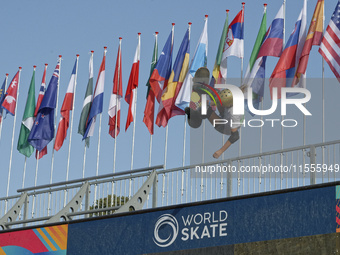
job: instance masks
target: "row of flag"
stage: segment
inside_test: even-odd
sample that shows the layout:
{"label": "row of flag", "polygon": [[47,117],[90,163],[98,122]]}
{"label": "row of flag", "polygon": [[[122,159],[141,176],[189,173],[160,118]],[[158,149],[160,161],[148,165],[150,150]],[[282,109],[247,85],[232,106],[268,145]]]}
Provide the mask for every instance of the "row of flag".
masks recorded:
{"label": "row of flag", "polygon": [[[283,4],[267,30],[266,5],[258,34],[252,51],[247,70],[244,77],[243,85],[247,88],[251,87],[253,91],[253,98],[249,98],[257,108],[264,95],[265,62],[268,56],[280,57],[271,76],[269,85],[271,93],[274,88],[302,86],[301,80],[306,71],[309,55],[313,45],[321,45],[319,51],[339,80],[340,78],[340,50],[338,46],[340,35],[340,2],[338,2],[335,11],[323,37],[324,0],[318,0],[315,9],[307,34],[307,0],[304,0],[304,4],[293,30],[284,48],[284,6]],[[174,24],[160,55],[158,59],[158,33],[155,34],[155,41],[149,78],[147,82],[147,99],[143,120],[151,135],[154,133],[154,120],[155,100],[160,104],[156,117],[155,125],[165,127],[171,117],[184,114],[184,110],[190,103],[191,88],[192,80],[198,68],[207,66],[208,32],[208,16],[206,15],[204,26],[193,56],[191,63],[189,63],[191,22],[185,33],[173,65],[172,61],[174,37]],[[37,149],[36,157],[40,158],[47,153],[47,144],[54,139],[55,112],[57,100],[61,60],[61,55],[49,84],[46,90],[46,64],[37,102],[35,105],[35,67],[33,72],[20,132],[18,146],[18,151],[28,157]],[[228,10],[222,33],[211,79],[210,86],[220,83],[225,83],[227,78],[227,60],[229,56],[244,57],[244,2],[241,10],[230,24],[228,24]],[[102,113],[105,73],[106,47],[96,83],[93,93],[93,51],[89,63],[89,78],[77,132],[82,135],[87,145],[93,133],[97,116]],[[121,38],[120,38],[109,108],[109,133],[113,138],[117,137],[120,131],[120,110],[122,97]],[[53,148],[58,151],[62,146],[67,134],[70,123],[70,112],[74,106],[74,96],[77,78],[78,54],[60,113],[61,117],[59,123]],[[125,131],[135,119],[140,57],[140,32],[137,46],[125,96],[125,100],[129,105]],[[1,119],[3,108],[8,113],[15,116],[16,101],[20,77],[21,68],[14,77],[5,93],[5,81],[0,89]]]}

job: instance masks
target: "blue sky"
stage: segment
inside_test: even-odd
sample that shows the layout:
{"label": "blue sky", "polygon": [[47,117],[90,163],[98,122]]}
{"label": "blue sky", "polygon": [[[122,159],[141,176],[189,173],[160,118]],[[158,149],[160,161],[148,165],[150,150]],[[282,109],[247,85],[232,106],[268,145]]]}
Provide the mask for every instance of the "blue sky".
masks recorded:
{"label": "blue sky", "polygon": [[[221,33],[225,18],[225,10],[230,9],[229,22],[233,19],[241,8],[241,1],[190,1],[184,0],[164,1],[142,0],[120,1],[71,1],[61,0],[57,2],[48,0],[18,1],[4,1],[0,13],[0,33],[2,37],[0,45],[0,80],[4,79],[5,73],[9,73],[10,81],[21,65],[22,69],[14,142],[13,160],[10,187],[10,194],[16,194],[16,190],[21,187],[24,158],[16,149],[20,126],[29,85],[33,69],[33,65],[37,65],[36,74],[36,95],[37,97],[45,62],[49,64],[46,80],[48,84],[56,64],[58,55],[62,55],[58,117],[76,56],[80,53],[76,95],[70,169],[70,179],[81,178],[84,145],[77,131],[78,123],[88,78],[89,51],[94,50],[94,77],[96,81],[103,54],[103,47],[108,46],[107,56],[99,174],[111,173],[113,166],[113,151],[114,141],[108,133],[108,109],[119,39],[123,37],[122,50],[123,91],[125,92],[137,43],[137,33],[141,31],[141,53],[137,111],[134,169],[147,166],[149,155],[149,134],[142,120],[145,105],[146,83],[148,78],[154,42],[154,32],[159,31],[159,54],[171,29],[171,23],[175,22],[175,34],[174,59],[189,22],[192,22],[191,39],[191,53],[192,55],[203,27],[205,13],[209,15],[208,24],[208,68],[212,70]],[[247,1],[245,7],[245,48],[244,69],[245,71],[263,14],[263,1]],[[168,168],[182,166],[183,129],[184,118],[178,115],[169,121]],[[117,171],[129,170],[131,162],[132,126],[124,133],[128,105],[123,101],[122,106],[121,121],[122,131],[117,140]],[[0,197],[5,197],[13,122],[13,116],[8,116],[4,121],[0,146]],[[311,88],[313,103],[313,117],[317,124],[307,136],[307,143],[321,142],[321,86]],[[65,180],[69,136],[63,147],[55,154],[53,182]],[[165,129],[156,127],[153,143],[152,165],[163,164],[164,155]],[[303,4],[303,0],[295,1],[288,0],[286,10],[286,40],[287,40]],[[95,176],[98,132],[98,121],[95,134],[91,139],[91,145],[87,153],[86,176]],[[39,163],[39,171],[38,184],[48,184],[50,177],[52,143],[48,147],[48,154]],[[243,154],[257,153],[258,149],[258,131],[245,129]],[[312,50],[307,71],[308,77],[321,78],[321,57],[315,46]],[[326,87],[326,108],[329,118],[336,118],[336,111],[332,112],[340,88],[333,81],[332,88]],[[264,140],[264,151],[281,148],[281,127],[267,132],[268,136]],[[302,145],[301,128],[287,131],[288,139],[285,143],[285,147]],[[240,78],[241,60],[231,56],[228,61],[228,77]],[[26,187],[33,186],[36,161],[33,155],[27,161]],[[269,25],[281,6],[282,1],[270,1],[267,8],[267,25]],[[339,138],[336,128],[339,119],[335,119],[328,127],[326,140],[334,140]],[[326,27],[337,1],[326,1],[325,10],[325,25]],[[269,77],[278,59],[269,57],[267,61],[267,77]],[[308,1],[308,26],[317,0]],[[226,157],[237,155],[237,145],[229,151]],[[326,63],[325,68],[326,77],[334,77]],[[267,86],[266,88],[265,105],[270,103]],[[189,154],[187,150],[186,164],[190,163]],[[189,135],[186,146],[189,151]]]}

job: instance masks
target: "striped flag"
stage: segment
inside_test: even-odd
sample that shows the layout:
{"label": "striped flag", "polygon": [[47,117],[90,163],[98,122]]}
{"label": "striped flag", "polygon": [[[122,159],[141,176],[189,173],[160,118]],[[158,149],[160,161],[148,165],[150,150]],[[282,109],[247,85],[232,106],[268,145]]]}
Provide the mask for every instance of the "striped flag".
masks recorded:
{"label": "striped flag", "polygon": [[[86,124],[89,114],[92,102],[93,84],[93,55],[94,51],[91,51],[91,56],[89,62],[89,78],[86,91],[84,98],[82,110],[79,122],[78,129],[78,133],[84,136],[86,129]],[[86,138],[85,141],[86,146],[89,147],[89,138]]]}
{"label": "striped flag", "polygon": [[125,100],[129,105],[128,113],[127,118],[126,124],[125,131],[127,130],[131,122],[133,122],[135,119],[136,114],[137,92],[139,73],[140,53],[140,33],[138,33],[138,43],[135,54],[133,64],[131,70],[127,88],[125,96]]}
{"label": "striped flag", "polygon": [[319,52],[328,64],[330,68],[340,83],[340,50],[339,46],[340,38],[340,0],[336,6],[330,21],[327,27],[319,49]]}
{"label": "striped flag", "polygon": [[227,14],[227,15],[222,32],[217,53],[213,70],[212,77],[210,82],[210,86],[214,87],[215,84],[223,84],[226,82],[226,78],[227,72],[226,74],[227,67],[222,65],[222,58],[224,46],[225,41],[226,41],[228,26],[229,10],[226,10]]}
{"label": "striped flag", "polygon": [[62,147],[63,143],[66,138],[69,125],[70,117],[70,111],[73,110],[74,90],[75,90],[77,73],[77,68],[79,55],[78,54],[73,68],[73,69],[67,90],[64,99],[60,112],[61,116],[59,123],[57,132],[55,140],[54,149],[57,151]]}
{"label": "striped flag", "polygon": [[182,86],[176,98],[175,105],[179,108],[183,110],[189,106],[191,94],[192,86],[192,80],[197,70],[201,67],[206,67],[207,63],[208,43],[208,34],[207,29],[208,15],[205,16],[205,21],[203,29],[195,51],[194,56],[189,69],[187,73]]}
{"label": "striped flag", "polygon": [[[46,86],[46,72],[48,64],[45,64],[44,73],[43,72],[42,82],[40,88],[38,97],[36,107],[35,105],[34,117],[36,118],[42,101],[45,94]],[[45,155],[47,154],[47,146],[40,151],[36,150],[36,154],[35,155],[36,159],[40,159]]]}
{"label": "striped flag", "polygon": [[19,84],[19,80],[20,72],[19,70],[13,78],[7,89],[4,100],[2,104],[2,108],[8,113],[12,115],[13,116],[15,115],[15,111],[17,99],[17,93]]}
{"label": "striped flag", "polygon": [[284,5],[282,5],[267,31],[267,32],[257,56],[257,58],[253,65],[248,77],[246,74],[245,84],[252,87],[254,93],[261,99],[264,95],[265,71],[265,67],[267,56],[279,57],[282,52],[283,43],[284,21],[284,15],[283,13]]}
{"label": "striped flag", "polygon": [[144,116],[143,121],[148,129],[151,135],[153,135],[154,131],[154,124],[153,126],[154,118],[155,99],[155,95],[152,89],[149,81],[155,67],[157,63],[158,55],[158,42],[157,38],[158,36],[158,32],[156,32],[155,35],[155,42],[154,47],[153,54],[150,71],[150,76],[146,85],[148,87],[147,96],[147,100],[144,112]]}
{"label": "striped flag", "polygon": [[169,76],[170,78],[172,62],[172,57],[173,41],[172,43],[173,35],[173,30],[172,30],[169,35],[165,45],[164,46],[161,54],[154,69],[149,81],[152,89],[158,102],[160,102],[162,94],[162,91],[167,87]]}
{"label": "striped flag", "polygon": [[225,42],[224,47],[222,58],[222,61],[225,61],[227,57],[231,56],[235,56],[239,58],[243,58],[244,54],[244,6],[243,4],[242,10],[238,13],[234,19],[230,24],[228,28],[227,35]]}
{"label": "striped flag", "polygon": [[167,124],[170,118],[177,115],[183,115],[184,111],[176,106],[175,105],[175,101],[178,94],[188,71],[189,61],[190,43],[189,34],[190,32],[188,28],[185,34],[182,42],[179,49],[173,68],[172,72],[169,78],[168,85],[163,91],[156,120],[156,125],[166,127]]}
{"label": "striped flag", "polygon": [[94,95],[87,123],[85,132],[83,136],[83,140],[91,136],[93,136],[95,126],[96,118],[98,114],[102,113],[103,105],[104,83],[105,85],[105,66],[107,47],[104,47],[104,53],[102,61],[97,79],[96,86],[94,91]]}
{"label": "striped flag", "polygon": [[[250,76],[252,70],[257,59],[258,54],[260,50],[262,44],[265,38],[267,25],[266,24],[267,21],[266,4],[264,6],[264,12],[260,27],[255,43],[253,47],[248,66],[246,71],[244,84],[247,88],[251,86],[252,80]],[[253,106],[257,109],[259,108],[259,104],[261,100],[262,97],[261,97],[257,94],[253,92],[252,96],[251,100],[247,96],[247,92],[246,91],[244,92],[245,98],[245,107],[248,112],[253,116],[255,115],[249,110],[247,101],[252,100],[253,104]]]}
{"label": "striped flag", "polygon": [[272,74],[270,78],[269,84],[271,96],[272,98],[272,90],[274,87],[278,88],[278,99],[282,98],[281,97],[281,87],[291,87],[295,73],[296,68],[302,52],[303,44],[306,38],[306,15],[307,11],[306,0],[305,0],[303,7],[297,20],[295,24],[295,27],[288,40],[285,48]]}
{"label": "striped flag", "polygon": [[3,83],[0,89],[0,124],[2,121],[3,111],[2,104],[4,100],[5,96],[5,92],[6,88],[5,89],[6,83],[6,81],[8,77],[8,74],[6,74],[6,78],[5,78]]}
{"label": "striped flag", "polygon": [[109,115],[109,133],[113,138],[117,137],[120,131],[120,109],[122,96],[122,70],[121,65],[122,61],[121,56],[121,42],[122,38],[119,38],[120,41],[118,50],[115,70],[113,82],[113,91],[111,95],[108,113]]}
{"label": "striped flag", "polygon": [[300,56],[298,67],[294,78],[293,85],[299,84],[298,83],[301,75],[305,74],[309,57],[310,52],[313,45],[320,45],[322,37],[323,29],[323,24],[324,4],[324,0],[318,0],[309,28],[305,42],[302,51],[301,58]]}
{"label": "striped flag", "polygon": [[34,66],[34,68],[29,89],[25,108],[18,140],[17,149],[19,152],[27,157],[30,157],[34,151],[34,147],[29,144],[27,139],[30,132],[34,123],[35,100],[35,72],[36,66]]}

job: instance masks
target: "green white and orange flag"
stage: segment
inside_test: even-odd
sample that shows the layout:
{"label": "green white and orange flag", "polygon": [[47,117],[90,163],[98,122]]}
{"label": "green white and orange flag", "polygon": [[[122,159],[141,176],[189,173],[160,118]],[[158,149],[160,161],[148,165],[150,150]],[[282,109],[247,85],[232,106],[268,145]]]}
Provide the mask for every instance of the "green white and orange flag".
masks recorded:
{"label": "green white and orange flag", "polygon": [[34,151],[34,146],[30,145],[27,139],[34,123],[35,101],[35,70],[36,66],[34,66],[33,74],[32,76],[30,85],[27,98],[25,109],[22,121],[17,147],[17,149],[19,152],[27,157],[30,157]]}
{"label": "green white and orange flag", "polygon": [[306,71],[310,52],[313,45],[320,45],[321,43],[323,32],[323,26],[324,4],[324,0],[318,0],[315,9],[309,28],[302,52],[294,79],[293,84],[297,84],[302,74],[304,74]]}

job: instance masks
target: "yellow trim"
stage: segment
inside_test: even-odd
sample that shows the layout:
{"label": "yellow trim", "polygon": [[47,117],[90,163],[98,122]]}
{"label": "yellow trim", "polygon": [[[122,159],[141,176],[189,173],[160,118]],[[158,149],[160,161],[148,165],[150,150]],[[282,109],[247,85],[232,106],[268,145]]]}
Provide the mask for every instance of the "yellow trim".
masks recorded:
{"label": "yellow trim", "polygon": [[57,250],[48,238],[43,232],[41,229],[37,229],[37,230],[42,237],[50,247],[53,251],[56,251]]}
{"label": "yellow trim", "polygon": [[0,255],[6,255],[6,254],[0,246]]}
{"label": "yellow trim", "polygon": [[[45,229],[49,234],[54,241],[59,247],[61,249],[62,249],[64,241],[62,236],[58,235],[58,236],[55,235],[53,231],[51,231],[52,228],[55,232],[57,230],[53,227],[46,227]],[[61,242],[60,240],[61,238]]]}
{"label": "yellow trim", "polygon": [[66,234],[62,233],[60,229],[58,228],[60,227],[54,227],[54,230],[58,233],[60,237],[63,241],[63,243],[61,247],[62,250],[65,250],[67,247],[67,232]]}

